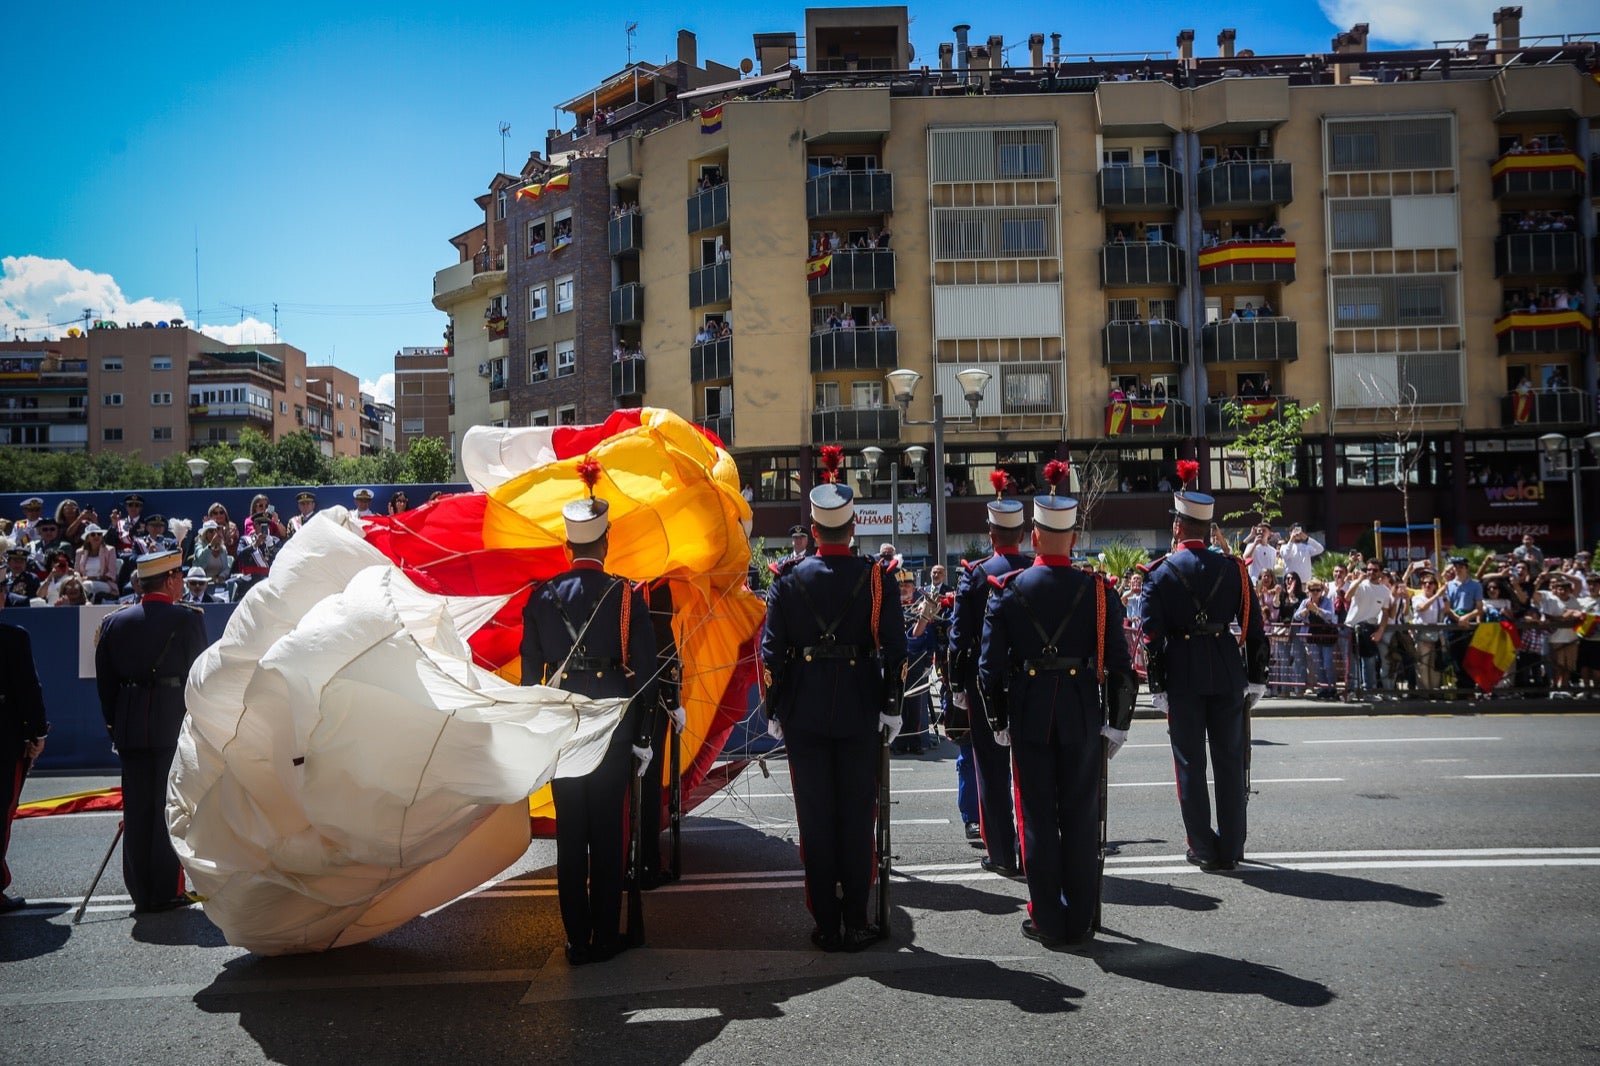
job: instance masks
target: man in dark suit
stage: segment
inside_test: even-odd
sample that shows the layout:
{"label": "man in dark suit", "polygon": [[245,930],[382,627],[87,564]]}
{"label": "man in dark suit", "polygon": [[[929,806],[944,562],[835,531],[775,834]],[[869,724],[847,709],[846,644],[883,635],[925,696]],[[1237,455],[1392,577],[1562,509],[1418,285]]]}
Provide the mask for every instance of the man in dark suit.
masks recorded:
{"label": "man in dark suit", "polygon": [[[12,876],[5,860],[11,828],[27,773],[44,748],[49,729],[28,632],[17,626],[0,624],[0,805],[4,812],[4,831],[0,838],[0,893],[11,884]],[[0,894],[0,913],[25,905],[22,898]]]}
{"label": "man in dark suit", "polygon": [[136,565],[143,592],[140,601],[107,615],[97,633],[95,654],[97,689],[105,722],[121,760],[124,813],[123,867],[125,880],[136,912],[162,911],[187,905],[182,872],[166,824],[167,781],[185,711],[184,688],[192,665],[208,645],[202,608],[177,602],[183,597],[182,554],[174,550],[142,555]]}
{"label": "man in dark suit", "polygon": [[891,743],[900,730],[906,642],[900,606],[891,575],[872,560],[852,553],[853,493],[846,485],[827,483],[811,492],[812,534],[818,553],[785,565],[769,591],[767,618],[760,646],[770,731],[787,745],[809,906],[816,924],[810,939],[823,951],[860,950],[887,933],[868,922],[868,898],[874,874],[874,808],[882,744]]}
{"label": "man in dark suit", "polygon": [[979,668],[984,704],[995,742],[1011,748],[1022,814],[1024,865],[1030,900],[1022,935],[1052,947],[1076,947],[1091,940],[1099,895],[1098,834],[1102,762],[1126,741],[1137,685],[1122,628],[1124,613],[1120,602],[1094,574],[1073,568],[1070,557],[1075,541],[1076,501],[1053,493],[1035,498],[1032,542],[1036,553],[1032,567],[993,579]]}
{"label": "man in dark suit", "polygon": [[[1145,585],[1142,632],[1146,645],[1149,683],[1157,709],[1167,713],[1181,809],[1188,840],[1187,860],[1209,872],[1232,870],[1243,857],[1246,834],[1246,717],[1265,691],[1270,657],[1259,605],[1242,559],[1208,552],[1205,541],[1215,506],[1211,496],[1187,489],[1174,495],[1172,532],[1175,548],[1152,572]],[[1208,743],[1214,765],[1217,828],[1212,828],[1206,776]],[[1240,623],[1243,641],[1231,631],[1234,621]]]}
{"label": "man in dark suit", "polygon": [[1010,753],[995,741],[984,714],[978,680],[978,668],[984,619],[991,591],[990,579],[1028,566],[1030,561],[1020,548],[1024,530],[1024,507],[1018,500],[998,498],[988,504],[987,515],[992,554],[966,566],[957,589],[949,639],[951,671],[954,689],[952,716],[956,728],[968,727],[979,796],[980,832],[985,851],[983,869],[1014,877],[1019,867]]}
{"label": "man in dark suit", "polygon": [[552,786],[556,817],[557,882],[560,910],[567,938],[565,954],[572,965],[609,960],[625,947],[620,928],[624,854],[624,818],[630,771],[643,774],[651,761],[650,715],[655,702],[656,645],[645,597],[625,579],[605,572],[609,524],[607,501],[591,496],[565,505],[563,513],[571,569],[548,580],[529,600],[523,614],[522,684],[545,684],[594,698],[627,697],[630,704],[597,767],[581,777],[555,777]]}

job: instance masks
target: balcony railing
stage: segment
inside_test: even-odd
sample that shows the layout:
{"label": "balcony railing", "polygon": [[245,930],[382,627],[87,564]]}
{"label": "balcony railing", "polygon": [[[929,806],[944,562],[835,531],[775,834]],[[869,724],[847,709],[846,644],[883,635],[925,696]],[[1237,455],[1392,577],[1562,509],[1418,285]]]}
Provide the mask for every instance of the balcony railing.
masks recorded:
{"label": "balcony railing", "polygon": [[1576,232],[1568,230],[1508,234],[1497,238],[1495,246],[1495,276],[1568,275],[1579,273],[1583,267],[1583,252],[1580,235]]}
{"label": "balcony railing", "polygon": [[1166,437],[1190,435],[1192,423],[1190,407],[1186,402],[1174,399],[1116,400],[1106,406],[1106,435],[1112,437]]}
{"label": "balcony railing", "polygon": [[1200,280],[1204,286],[1246,283],[1289,283],[1295,281],[1296,244],[1282,240],[1229,240],[1204,249],[1199,254]]}
{"label": "balcony railing", "polygon": [[614,326],[629,326],[642,324],[644,315],[644,286],[634,281],[612,289],[610,293],[610,323]]}
{"label": "balcony railing", "polygon": [[695,422],[719,438],[724,445],[730,445],[734,443],[734,428],[732,411],[718,414],[696,417]]}
{"label": "balcony railing", "polygon": [[690,346],[690,366],[691,384],[725,379],[732,377],[732,337],[728,337]]}
{"label": "balcony railing", "polygon": [[1163,164],[1154,163],[1139,165],[1113,165],[1102,167],[1098,173],[1097,181],[1098,203],[1104,208],[1139,207],[1176,208],[1179,202],[1181,185],[1179,174],[1172,168]]}
{"label": "balcony railing", "polygon": [[1292,164],[1284,161],[1254,160],[1246,161],[1221,162],[1201,170],[1197,178],[1197,195],[1201,209],[1216,207],[1244,207],[1288,204],[1293,200]]}
{"label": "balcony railing", "polygon": [[1590,319],[1580,311],[1515,311],[1498,319],[1495,324],[1499,355],[1553,354],[1585,350],[1592,327]]}
{"label": "balcony railing", "polygon": [[1112,321],[1102,329],[1102,359],[1104,365],[1138,364],[1183,365],[1189,363],[1189,341],[1187,327],[1169,319],[1152,323],[1129,321]]}
{"label": "balcony railing", "polygon": [[701,267],[689,273],[689,302],[691,309],[707,305],[726,303],[731,300],[731,279],[730,261]]}
{"label": "balcony railing", "polygon": [[812,443],[892,441],[899,437],[899,410],[895,406],[882,407],[843,407],[814,409],[812,415]]}
{"label": "balcony railing", "polygon": [[690,234],[727,225],[729,217],[729,185],[725,183],[707,190],[698,192],[687,199],[687,229]]}
{"label": "balcony railing", "polygon": [[[1280,418],[1287,404],[1299,402],[1294,398],[1283,396],[1266,396],[1262,397],[1235,397],[1218,400],[1207,400],[1203,407],[1204,430],[1208,437],[1234,436],[1247,429],[1251,424]],[[1231,405],[1237,406],[1243,425],[1237,425],[1227,409]]]}
{"label": "balcony railing", "polygon": [[860,328],[848,330],[831,330],[812,334],[810,342],[811,374],[840,370],[887,370],[898,366],[898,331],[890,328]]}
{"label": "balcony railing", "polygon": [[1575,197],[1582,192],[1584,168],[1580,158],[1570,151],[1506,154],[1491,164],[1494,198],[1541,197]]}
{"label": "balcony railing", "polygon": [[608,251],[613,256],[634,254],[642,250],[642,216],[635,212],[630,212],[610,219],[608,225]]}
{"label": "balcony railing", "polygon": [[1288,318],[1275,317],[1208,322],[1202,329],[1203,360],[1208,363],[1221,362],[1295,361],[1298,357],[1298,331],[1296,321]]}
{"label": "balcony railing", "polygon": [[496,253],[481,252],[473,257],[473,274],[479,274],[496,271],[502,271],[506,269],[504,252]]}
{"label": "balcony railing", "polygon": [[47,407],[36,408],[0,408],[0,422],[37,424],[54,422],[69,423],[86,421],[86,409],[80,408]]}
{"label": "balcony railing", "polygon": [[1588,393],[1572,388],[1546,389],[1527,392],[1513,392],[1501,397],[1501,423],[1503,428],[1563,426],[1580,426],[1588,423],[1593,410]]}
{"label": "balcony railing", "polygon": [[893,210],[893,175],[883,171],[860,172],[843,171],[822,174],[808,180],[806,192],[807,217],[813,219],[835,217],[885,214]]}
{"label": "balcony railing", "polygon": [[632,357],[613,361],[611,368],[611,394],[614,399],[632,396],[642,396],[646,391],[646,367],[644,358]]}
{"label": "balcony railing", "polygon": [[895,257],[893,251],[886,249],[851,250],[832,252],[826,274],[808,279],[808,291],[812,296],[833,293],[872,293],[892,291],[895,287]]}
{"label": "balcony railing", "polygon": [[191,420],[220,419],[236,420],[241,419],[271,423],[274,419],[272,411],[253,404],[242,404],[238,403],[216,404],[190,403],[188,409],[188,416]]}
{"label": "balcony railing", "polygon": [[1106,244],[1101,251],[1101,287],[1155,286],[1168,287],[1183,285],[1183,269],[1181,255],[1177,246],[1166,242],[1120,242]]}

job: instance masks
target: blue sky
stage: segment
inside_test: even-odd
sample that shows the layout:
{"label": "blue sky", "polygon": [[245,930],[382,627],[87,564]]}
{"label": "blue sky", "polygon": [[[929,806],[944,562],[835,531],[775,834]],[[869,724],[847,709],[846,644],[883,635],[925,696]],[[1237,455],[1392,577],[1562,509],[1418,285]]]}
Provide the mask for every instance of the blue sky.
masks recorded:
{"label": "blue sky", "polygon": [[[554,122],[553,106],[625,64],[625,23],[638,22],[634,58],[657,61],[673,52],[678,28],[697,32],[700,56],[734,64],[751,53],[751,33],[804,29],[804,7],[770,4],[672,6],[638,3],[487,5],[325,3],[128,5],[93,1],[64,7],[51,3],[12,4],[7,15],[9,100],[0,114],[0,133],[12,152],[0,212],[0,325],[38,339],[41,324],[93,309],[121,318],[184,315],[230,340],[263,339],[276,301],[281,338],[372,381],[390,370],[397,347],[438,343],[445,318],[429,306],[432,274],[455,260],[447,239],[475,222],[472,201],[502,164],[499,122],[511,123],[505,158],[514,172]],[[1217,29],[1238,28],[1238,47],[1269,53],[1325,51],[1333,33],[1361,20],[1394,46],[1489,31],[1495,3],[1353,0],[1217,3],[1123,2],[1092,5],[1016,5],[994,20],[985,5],[968,2],[911,5],[912,41],[920,61],[932,62],[955,22],[970,22],[976,41],[1000,33],[1023,59],[1029,32],[1063,32],[1064,52],[1169,51],[1179,28],[1195,28],[1198,54],[1214,54]],[[1524,33],[1593,30],[1591,8],[1574,0],[1525,3]]]}

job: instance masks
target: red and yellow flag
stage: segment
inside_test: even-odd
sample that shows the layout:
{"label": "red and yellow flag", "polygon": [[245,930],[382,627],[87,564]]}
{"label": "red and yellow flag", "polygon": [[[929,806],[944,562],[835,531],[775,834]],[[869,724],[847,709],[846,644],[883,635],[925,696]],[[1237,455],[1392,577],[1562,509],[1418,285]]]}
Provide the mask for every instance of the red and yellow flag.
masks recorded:
{"label": "red and yellow flag", "polygon": [[1167,411],[1167,401],[1129,401],[1129,418],[1134,426],[1154,426],[1159,424],[1164,418]]}
{"label": "red and yellow flag", "polygon": [[1201,251],[1199,258],[1200,269],[1205,270],[1231,265],[1250,264],[1294,264],[1296,260],[1296,247],[1293,242],[1279,241],[1228,241]]}
{"label": "red and yellow flag", "polygon": [[15,817],[20,818],[99,811],[117,811],[123,808],[122,790],[119,785],[30,801],[18,805]]}
{"label": "red and yellow flag", "polygon": [[1512,408],[1514,423],[1520,425],[1528,423],[1531,419],[1534,406],[1534,398],[1531,392],[1525,391],[1518,391],[1513,394]]}
{"label": "red and yellow flag", "polygon": [[1506,155],[1495,162],[1491,169],[1491,177],[1496,178],[1508,172],[1524,172],[1572,170],[1582,174],[1586,169],[1583,160],[1574,152],[1538,152]]}
{"label": "red and yellow flag", "polygon": [[1518,637],[1516,626],[1507,621],[1481,623],[1477,626],[1468,649],[1462,660],[1462,668],[1484,693],[1490,692],[1515,662]]}
{"label": "red and yellow flag", "polygon": [[1240,401],[1241,417],[1244,422],[1251,423],[1259,423],[1272,417],[1277,413],[1278,401],[1272,397],[1268,399],[1245,399]]}
{"label": "red and yellow flag", "polygon": [[1110,402],[1106,409],[1104,433],[1108,437],[1114,437],[1121,434],[1128,424],[1129,420],[1129,403],[1123,399]]}
{"label": "red and yellow flag", "polygon": [[808,258],[806,265],[806,276],[808,280],[818,279],[828,274],[831,269],[832,254],[830,254]]}
{"label": "red and yellow flag", "polygon": [[547,194],[570,189],[571,179],[571,172],[563,172],[550,178],[544,183],[543,191]]}
{"label": "red and yellow flag", "polygon": [[1592,323],[1582,311],[1565,310],[1561,311],[1514,312],[1495,321],[1495,332],[1498,337],[1510,330],[1544,330],[1576,327],[1586,332],[1592,331]]}
{"label": "red and yellow flag", "polygon": [[1575,633],[1581,638],[1587,638],[1600,624],[1600,615],[1587,612],[1575,627]]}
{"label": "red and yellow flag", "polygon": [[542,194],[544,190],[544,185],[540,183],[531,183],[519,189],[516,194],[517,199],[537,200]]}
{"label": "red and yellow flag", "polygon": [[700,114],[701,130],[703,134],[715,133],[721,129],[722,105],[721,104],[702,110]]}

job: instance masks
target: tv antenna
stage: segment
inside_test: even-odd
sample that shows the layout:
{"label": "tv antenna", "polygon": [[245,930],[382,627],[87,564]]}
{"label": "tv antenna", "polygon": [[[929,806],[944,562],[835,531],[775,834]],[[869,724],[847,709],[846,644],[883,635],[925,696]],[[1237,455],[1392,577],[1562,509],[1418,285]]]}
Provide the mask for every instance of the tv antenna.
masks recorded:
{"label": "tv antenna", "polygon": [[627,40],[627,61],[628,65],[632,65],[632,52],[634,40],[639,23],[636,21],[626,23],[625,31]]}
{"label": "tv antenna", "polygon": [[502,164],[501,173],[505,173],[506,169],[506,146],[511,128],[510,123],[502,121],[498,126],[498,131],[502,141]]}

